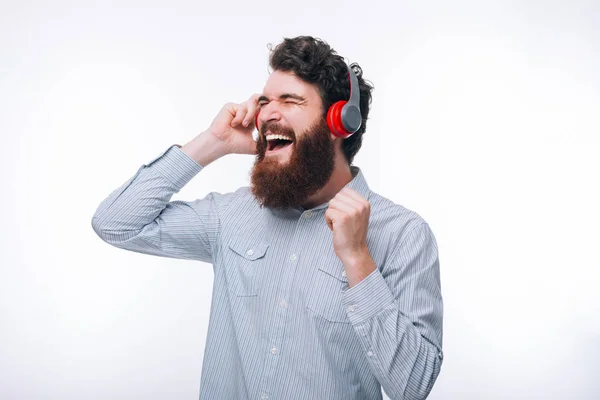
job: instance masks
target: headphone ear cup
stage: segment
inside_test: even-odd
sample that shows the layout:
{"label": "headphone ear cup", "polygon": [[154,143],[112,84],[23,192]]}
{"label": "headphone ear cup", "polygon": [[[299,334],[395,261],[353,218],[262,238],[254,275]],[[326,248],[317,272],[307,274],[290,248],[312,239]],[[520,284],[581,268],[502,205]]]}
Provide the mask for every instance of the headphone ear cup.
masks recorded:
{"label": "headphone ear cup", "polygon": [[327,123],[331,132],[336,136],[344,139],[352,135],[344,127],[342,120],[342,109],[347,102],[348,101],[341,100],[331,105],[328,111],[327,116]]}
{"label": "headphone ear cup", "polygon": [[258,120],[259,112],[257,112],[255,118],[255,129],[256,127],[257,131],[261,132],[260,131],[258,127]]}

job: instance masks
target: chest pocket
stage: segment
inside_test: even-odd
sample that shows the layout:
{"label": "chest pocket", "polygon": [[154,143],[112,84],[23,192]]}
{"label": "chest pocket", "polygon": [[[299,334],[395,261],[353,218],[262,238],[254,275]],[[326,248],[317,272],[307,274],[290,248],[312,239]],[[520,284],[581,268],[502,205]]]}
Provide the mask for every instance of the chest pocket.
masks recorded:
{"label": "chest pocket", "polygon": [[257,296],[260,288],[261,271],[264,270],[264,264],[269,244],[263,241],[240,239],[227,244],[225,255],[226,259],[224,265],[226,278],[229,289],[231,293],[237,296]]}
{"label": "chest pocket", "polygon": [[313,281],[310,290],[306,299],[306,307],[319,318],[329,322],[350,324],[345,308],[342,302],[343,291],[348,288],[348,281],[344,273],[344,268],[342,263],[337,261],[328,263],[320,264],[313,277]]}

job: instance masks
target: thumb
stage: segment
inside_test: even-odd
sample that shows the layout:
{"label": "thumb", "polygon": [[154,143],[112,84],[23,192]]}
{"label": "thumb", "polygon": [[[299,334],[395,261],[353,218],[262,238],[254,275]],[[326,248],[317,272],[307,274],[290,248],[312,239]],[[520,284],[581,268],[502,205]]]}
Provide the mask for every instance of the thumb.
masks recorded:
{"label": "thumb", "polygon": [[332,210],[330,209],[328,209],[325,214],[325,216],[326,222],[330,230],[334,231],[333,227]]}

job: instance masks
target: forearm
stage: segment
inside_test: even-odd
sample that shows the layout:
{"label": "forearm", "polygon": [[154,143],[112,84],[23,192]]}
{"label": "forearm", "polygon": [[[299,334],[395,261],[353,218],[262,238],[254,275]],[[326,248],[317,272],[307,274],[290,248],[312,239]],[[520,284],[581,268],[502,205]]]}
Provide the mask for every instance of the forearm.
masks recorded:
{"label": "forearm", "polygon": [[383,311],[370,323],[365,325],[365,329],[370,333],[367,335],[372,354],[371,364],[382,386],[391,399],[398,400],[421,400],[426,398],[431,390],[440,372],[442,361],[442,354],[439,348],[424,337],[408,318],[400,313],[394,303]]}
{"label": "forearm", "polygon": [[205,167],[216,160],[227,154],[227,150],[223,146],[220,141],[215,138],[209,131],[205,131],[180,148],[181,150],[200,165],[200,166]]}
{"label": "forearm", "polygon": [[[427,296],[427,304],[422,304],[422,309],[403,312],[397,302],[379,270],[375,270],[367,277],[352,288],[348,289],[344,295],[343,301],[348,310],[349,319],[353,324],[373,372],[387,394],[393,399],[423,399],[427,397],[440,371],[442,361],[441,342],[441,333],[437,333],[431,324],[441,324],[442,313],[441,298]],[[421,314],[421,320],[415,319],[415,314]]]}

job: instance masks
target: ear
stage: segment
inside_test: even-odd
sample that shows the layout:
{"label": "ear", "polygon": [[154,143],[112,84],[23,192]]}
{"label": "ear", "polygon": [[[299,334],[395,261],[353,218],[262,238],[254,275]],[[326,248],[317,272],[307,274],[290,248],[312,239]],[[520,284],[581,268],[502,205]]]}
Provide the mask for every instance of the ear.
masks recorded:
{"label": "ear", "polygon": [[330,133],[330,138],[333,142],[333,146],[336,153],[343,153],[342,146],[343,148],[343,143],[344,139],[338,137],[332,133]]}
{"label": "ear", "polygon": [[330,135],[330,139],[333,143],[334,144],[334,148],[339,149],[343,148],[342,147],[342,144],[344,140],[344,139],[337,136],[331,132],[331,130],[329,131]]}

